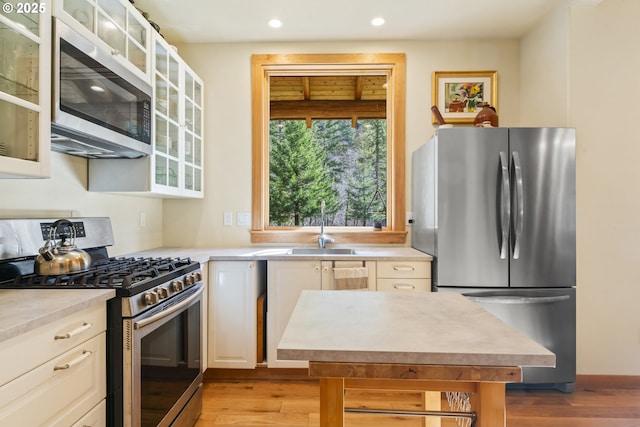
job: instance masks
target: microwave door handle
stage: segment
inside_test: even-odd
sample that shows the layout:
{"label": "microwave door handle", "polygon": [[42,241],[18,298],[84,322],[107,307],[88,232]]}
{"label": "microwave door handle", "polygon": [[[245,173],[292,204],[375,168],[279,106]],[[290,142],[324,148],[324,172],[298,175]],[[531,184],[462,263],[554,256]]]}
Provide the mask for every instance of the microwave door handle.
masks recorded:
{"label": "microwave door handle", "polygon": [[515,200],[516,204],[515,211],[515,215],[513,259],[519,259],[524,221],[524,209],[523,178],[519,154],[516,150],[512,154],[515,178]]}
{"label": "microwave door handle", "polygon": [[173,314],[174,313],[180,311],[184,308],[187,307],[203,293],[204,288],[202,285],[195,293],[187,298],[180,302],[170,306],[166,309],[147,318],[142,319],[138,321],[134,322],[134,329],[139,330]]}
{"label": "microwave door handle", "polygon": [[509,239],[509,231],[511,210],[510,193],[510,179],[509,175],[507,153],[502,151],[499,154],[501,175],[500,200],[501,200],[500,207],[501,223],[500,259],[505,259],[508,257]]}

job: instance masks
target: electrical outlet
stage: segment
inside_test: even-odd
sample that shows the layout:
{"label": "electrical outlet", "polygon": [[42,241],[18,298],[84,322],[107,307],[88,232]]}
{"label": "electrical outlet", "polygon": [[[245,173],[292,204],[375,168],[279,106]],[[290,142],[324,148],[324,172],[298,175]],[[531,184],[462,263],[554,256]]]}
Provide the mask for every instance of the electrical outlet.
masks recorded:
{"label": "electrical outlet", "polygon": [[232,212],[224,212],[223,215],[223,225],[226,226],[231,226],[233,223]]}
{"label": "electrical outlet", "polygon": [[143,211],[139,213],[139,226],[142,227],[146,227],[146,212]]}
{"label": "electrical outlet", "polygon": [[412,224],[413,220],[413,212],[406,212],[406,224],[408,225]]}

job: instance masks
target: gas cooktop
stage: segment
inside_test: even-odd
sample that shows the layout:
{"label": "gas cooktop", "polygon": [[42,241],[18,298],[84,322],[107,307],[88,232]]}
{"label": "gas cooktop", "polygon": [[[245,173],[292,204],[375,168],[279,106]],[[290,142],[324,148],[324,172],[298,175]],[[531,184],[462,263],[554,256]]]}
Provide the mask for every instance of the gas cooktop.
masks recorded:
{"label": "gas cooktop", "polygon": [[124,257],[113,257],[93,262],[90,268],[86,271],[63,275],[45,276],[32,273],[22,274],[18,273],[13,277],[0,282],[0,288],[7,289],[21,288],[25,289],[62,288],[70,289],[89,288],[114,288],[117,295],[126,296],[132,295],[151,288],[162,282],[166,282],[190,272],[199,269],[199,263],[187,258],[146,258]]}

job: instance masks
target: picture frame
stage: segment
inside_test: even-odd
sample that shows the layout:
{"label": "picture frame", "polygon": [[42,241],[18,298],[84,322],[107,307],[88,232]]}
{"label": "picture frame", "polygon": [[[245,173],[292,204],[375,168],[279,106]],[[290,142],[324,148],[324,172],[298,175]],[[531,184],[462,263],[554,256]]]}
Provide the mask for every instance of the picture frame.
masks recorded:
{"label": "picture frame", "polygon": [[[433,72],[432,89],[432,105],[437,106],[443,118],[447,124],[466,123],[472,123],[479,110],[478,108],[482,102],[487,102],[497,110],[497,71],[492,70],[488,71],[437,71]],[[433,124],[438,122],[432,113]]]}

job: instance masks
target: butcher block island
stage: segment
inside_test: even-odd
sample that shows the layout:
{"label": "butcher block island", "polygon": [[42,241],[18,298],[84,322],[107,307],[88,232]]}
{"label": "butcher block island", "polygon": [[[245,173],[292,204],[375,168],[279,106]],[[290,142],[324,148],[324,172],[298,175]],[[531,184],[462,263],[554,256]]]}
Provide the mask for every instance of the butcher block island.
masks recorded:
{"label": "butcher block island", "polygon": [[[555,354],[506,324],[460,294],[450,293],[410,293],[343,291],[337,292],[303,291],[277,349],[279,359],[309,360],[309,376],[320,378],[320,426],[325,427],[343,427],[345,411],[424,416],[429,425],[439,425],[440,416],[457,418],[479,427],[505,426],[505,384],[522,381],[521,366],[555,366]],[[425,392],[425,411],[397,411],[386,408],[374,409],[344,408],[344,392],[349,389],[418,390]],[[457,411],[440,411],[440,392],[448,392],[451,398],[463,403]],[[472,410],[463,407],[470,402]]]}

